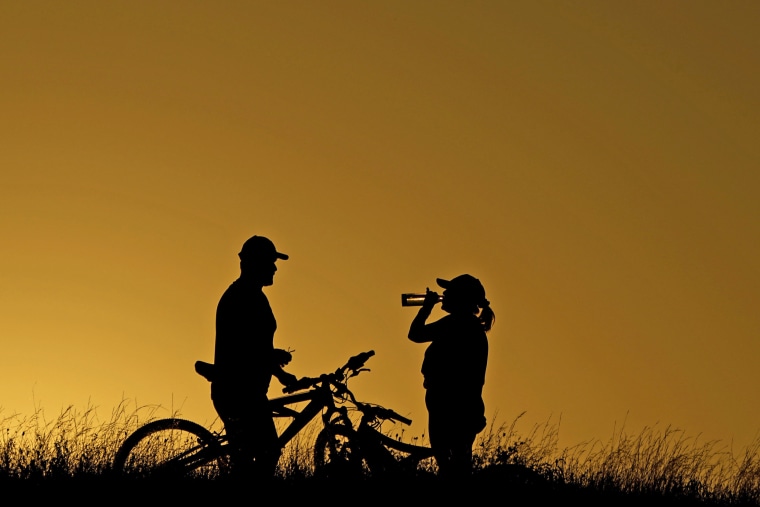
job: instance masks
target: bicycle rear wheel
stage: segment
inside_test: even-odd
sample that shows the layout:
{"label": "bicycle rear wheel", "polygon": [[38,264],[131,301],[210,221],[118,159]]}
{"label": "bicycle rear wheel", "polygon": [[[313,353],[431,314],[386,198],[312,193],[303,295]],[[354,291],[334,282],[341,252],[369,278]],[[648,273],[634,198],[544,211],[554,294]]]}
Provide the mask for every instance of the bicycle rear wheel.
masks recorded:
{"label": "bicycle rear wheel", "polygon": [[113,466],[114,471],[121,475],[133,477],[209,478],[215,478],[225,473],[229,465],[229,459],[218,438],[201,425],[184,419],[171,418],[153,421],[139,428],[126,439],[115,455]]}

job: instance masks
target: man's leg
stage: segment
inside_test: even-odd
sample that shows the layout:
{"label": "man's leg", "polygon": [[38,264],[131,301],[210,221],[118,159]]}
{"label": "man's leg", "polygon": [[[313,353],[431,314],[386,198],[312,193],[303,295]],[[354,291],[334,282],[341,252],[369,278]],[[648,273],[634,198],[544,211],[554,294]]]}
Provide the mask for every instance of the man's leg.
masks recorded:
{"label": "man's leg", "polygon": [[254,464],[252,472],[256,477],[264,479],[269,479],[274,477],[276,469],[281,453],[278,436],[271,411],[267,402],[263,407],[259,406],[259,410],[251,415],[250,428],[252,433],[255,437],[251,443],[252,447],[252,453],[254,457]]}
{"label": "man's leg", "polygon": [[256,427],[250,405],[242,402],[238,393],[230,389],[221,389],[212,383],[212,398],[214,406],[224,424],[225,431],[230,445],[231,476],[235,478],[244,479],[250,478],[254,471],[254,458],[256,450]]}

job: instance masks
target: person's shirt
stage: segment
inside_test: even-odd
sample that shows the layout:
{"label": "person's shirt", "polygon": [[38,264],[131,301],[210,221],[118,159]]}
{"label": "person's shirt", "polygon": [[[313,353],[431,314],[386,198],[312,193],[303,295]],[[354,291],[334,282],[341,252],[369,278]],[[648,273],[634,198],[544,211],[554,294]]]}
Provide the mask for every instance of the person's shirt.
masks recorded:
{"label": "person's shirt", "polygon": [[267,298],[261,287],[239,278],[229,286],[218,303],[216,317],[215,364],[218,382],[232,388],[257,391],[266,394],[272,375],[272,361],[274,334],[277,327],[276,321]]}
{"label": "person's shirt", "polygon": [[424,341],[431,341],[426,351],[421,370],[424,377],[424,387],[428,389],[444,389],[451,390],[452,394],[460,393],[480,395],[485,379],[488,351],[488,344],[486,334],[479,319],[475,315],[461,314],[451,314],[424,326]]}

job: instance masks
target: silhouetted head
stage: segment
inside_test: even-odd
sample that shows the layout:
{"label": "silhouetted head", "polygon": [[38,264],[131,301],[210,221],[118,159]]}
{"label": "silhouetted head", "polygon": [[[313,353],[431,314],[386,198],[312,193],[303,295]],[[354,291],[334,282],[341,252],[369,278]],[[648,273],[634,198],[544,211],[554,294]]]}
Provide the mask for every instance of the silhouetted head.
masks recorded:
{"label": "silhouetted head", "polygon": [[480,280],[468,274],[463,274],[449,280],[439,278],[436,280],[439,286],[445,289],[443,293],[443,298],[441,308],[449,313],[467,313],[479,316],[485,330],[490,330],[495,318],[493,312],[490,307],[490,303],[486,298],[485,290]]}
{"label": "silhouetted head", "polygon": [[485,299],[485,289],[478,279],[468,274],[464,274],[449,280],[439,278],[435,281],[444,289],[443,296],[442,308],[447,311],[466,310],[471,313],[477,313],[479,308]]}
{"label": "silhouetted head", "polygon": [[272,241],[265,237],[261,236],[253,236],[244,243],[239,253],[241,272],[241,276],[253,281],[263,286],[273,285],[273,277],[277,269],[275,263],[277,259],[288,260],[288,255],[278,252]]}

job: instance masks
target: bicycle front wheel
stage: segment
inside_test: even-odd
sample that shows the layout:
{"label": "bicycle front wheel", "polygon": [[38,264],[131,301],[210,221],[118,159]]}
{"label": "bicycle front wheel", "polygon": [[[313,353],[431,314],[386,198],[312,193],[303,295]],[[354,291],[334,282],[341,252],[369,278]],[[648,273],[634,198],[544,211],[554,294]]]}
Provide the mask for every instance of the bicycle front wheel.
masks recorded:
{"label": "bicycle front wheel", "polygon": [[316,437],[314,451],[314,457],[315,475],[324,478],[359,478],[366,475],[367,469],[358,446],[358,439],[354,430],[344,425],[336,424],[324,428]]}
{"label": "bicycle front wheel", "polygon": [[121,475],[135,477],[210,478],[215,478],[227,471],[229,460],[219,439],[202,425],[183,419],[171,418],[153,421],[139,428],[126,439],[115,455],[113,466],[114,471]]}

